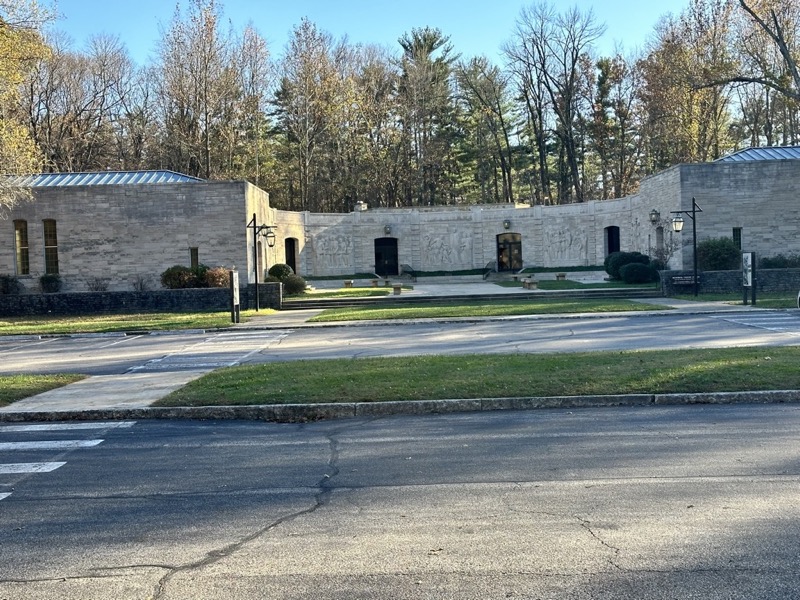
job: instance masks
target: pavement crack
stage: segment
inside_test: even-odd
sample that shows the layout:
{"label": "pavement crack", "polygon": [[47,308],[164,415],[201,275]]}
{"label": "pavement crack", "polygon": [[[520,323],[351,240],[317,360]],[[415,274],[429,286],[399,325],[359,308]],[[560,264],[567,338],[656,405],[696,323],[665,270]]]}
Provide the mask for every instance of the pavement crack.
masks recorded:
{"label": "pavement crack", "polygon": [[236,541],[214,550],[209,551],[204,557],[194,562],[171,568],[157,583],[151,600],[159,600],[165,593],[169,583],[176,575],[204,568],[232,555],[248,544],[283,524],[313,513],[329,504],[334,490],[333,480],[340,471],[338,464],[339,458],[339,443],[336,430],[327,435],[329,446],[329,451],[326,471],[317,483],[314,504],[308,508],[287,514]]}

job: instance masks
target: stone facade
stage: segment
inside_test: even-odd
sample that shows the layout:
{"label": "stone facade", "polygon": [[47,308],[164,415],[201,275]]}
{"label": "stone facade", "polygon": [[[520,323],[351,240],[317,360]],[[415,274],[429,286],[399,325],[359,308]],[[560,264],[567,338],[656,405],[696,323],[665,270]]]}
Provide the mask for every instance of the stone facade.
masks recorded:
{"label": "stone facade", "polygon": [[[673,269],[692,269],[692,242],[690,218],[681,234],[673,234],[669,222],[673,211],[689,211],[693,196],[703,211],[697,214],[698,238],[741,236],[742,251],[755,252],[758,257],[800,253],[797,225],[800,218],[800,159],[679,165],[643,180],[637,194],[621,199],[555,206],[491,205],[358,210],[347,214],[321,214],[271,209],[267,193],[245,182],[217,182],[49,187],[35,187],[33,202],[16,207],[0,226],[0,274],[16,274],[14,220],[27,222],[31,274],[19,278],[29,291],[35,291],[44,268],[43,220],[52,219],[57,225],[59,271],[66,291],[86,291],[94,278],[107,280],[109,290],[131,290],[144,278],[152,289],[159,288],[158,275],[175,264],[189,266],[194,252],[200,264],[238,268],[242,285],[254,282],[257,262],[260,282],[270,265],[285,261],[303,276],[341,276],[363,273],[397,274],[405,265],[418,272],[481,270],[504,265],[513,270],[520,268],[597,267],[614,249],[664,255]],[[257,225],[275,225],[276,243],[272,249],[259,234],[254,254],[253,215]]]}
{"label": "stone facade", "polygon": [[[194,182],[188,183],[50,187],[34,188],[34,200],[14,208],[7,220],[0,222],[0,274],[14,274],[29,291],[37,291],[39,276],[45,273],[45,262],[43,220],[52,220],[56,223],[58,267],[64,291],[84,291],[101,281],[112,291],[160,288],[160,274],[169,267],[176,265],[191,266],[193,252],[201,265],[246,269],[250,274],[243,283],[252,280],[252,232],[245,227],[254,212],[263,224],[269,216],[268,194],[245,182]],[[24,221],[27,229],[30,272],[26,275],[17,274],[15,254],[15,221]]]}

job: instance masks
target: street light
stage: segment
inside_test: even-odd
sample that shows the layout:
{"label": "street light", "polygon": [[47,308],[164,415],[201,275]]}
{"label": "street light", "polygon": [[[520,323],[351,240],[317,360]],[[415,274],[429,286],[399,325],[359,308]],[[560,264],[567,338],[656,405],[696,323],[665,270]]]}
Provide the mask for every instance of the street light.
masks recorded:
{"label": "street light", "polygon": [[687,215],[692,221],[693,247],[693,286],[694,296],[698,297],[698,277],[697,254],[696,216],[696,212],[702,212],[702,209],[698,206],[693,196],[691,210],[681,211],[671,211],[671,214],[677,215],[672,218],[671,222],[673,230],[678,234],[682,231],[684,224],[684,220],[681,215]]}
{"label": "street light", "polygon": [[257,225],[257,216],[254,212],[252,219],[246,226],[253,229],[253,238],[254,246],[253,251],[254,269],[255,291],[255,310],[259,311],[260,307],[259,284],[259,261],[258,244],[257,237],[260,232],[266,240],[269,248],[274,248],[276,241],[276,236],[273,230],[277,227],[274,225]]}

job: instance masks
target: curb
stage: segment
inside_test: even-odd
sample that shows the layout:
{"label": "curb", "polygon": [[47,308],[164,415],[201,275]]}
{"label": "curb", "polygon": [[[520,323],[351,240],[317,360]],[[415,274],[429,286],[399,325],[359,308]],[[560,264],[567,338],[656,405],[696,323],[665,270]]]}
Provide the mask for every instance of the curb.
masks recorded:
{"label": "curb", "polygon": [[0,422],[51,421],[79,420],[86,421],[161,419],[212,420],[254,420],[278,423],[292,423],[351,418],[371,418],[402,415],[409,416],[487,411],[646,406],[664,406],[706,404],[761,404],[800,403],[800,390],[775,390],[771,391],[668,394],[645,394],[555,397],[535,397],[410,401],[270,405],[207,407],[149,407],[125,409],[105,409],[45,412],[0,412]]}

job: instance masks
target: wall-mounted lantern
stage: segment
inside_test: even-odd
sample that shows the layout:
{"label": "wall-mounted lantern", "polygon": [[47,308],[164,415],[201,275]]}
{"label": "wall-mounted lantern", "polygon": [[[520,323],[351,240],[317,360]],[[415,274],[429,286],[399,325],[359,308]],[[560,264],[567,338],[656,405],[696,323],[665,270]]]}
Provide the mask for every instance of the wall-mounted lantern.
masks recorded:
{"label": "wall-mounted lantern", "polygon": [[392,230],[390,225],[385,225],[384,228],[384,232],[386,236],[390,235]]}
{"label": "wall-mounted lantern", "polygon": [[651,210],[649,214],[649,218],[650,222],[654,225],[658,223],[660,219],[660,214],[658,210],[654,209],[652,210]]}
{"label": "wall-mounted lantern", "polygon": [[511,226],[511,222],[508,218],[503,221],[503,225],[504,229],[508,230]]}

